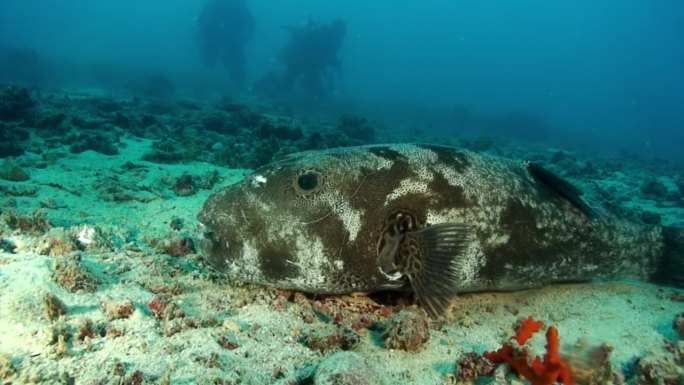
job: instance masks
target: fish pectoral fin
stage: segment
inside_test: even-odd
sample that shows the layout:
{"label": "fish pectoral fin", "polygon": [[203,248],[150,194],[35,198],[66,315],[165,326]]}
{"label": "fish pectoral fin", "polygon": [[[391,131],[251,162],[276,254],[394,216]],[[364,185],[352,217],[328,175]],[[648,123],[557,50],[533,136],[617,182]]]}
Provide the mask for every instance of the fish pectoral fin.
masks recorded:
{"label": "fish pectoral fin", "polygon": [[457,294],[462,272],[462,261],[470,231],[467,225],[451,223],[444,223],[431,226],[415,231],[408,232],[397,257],[401,271],[409,277],[413,289],[421,304],[432,318],[442,315],[450,303],[451,298]]}
{"label": "fish pectoral fin", "polygon": [[562,197],[581,212],[589,219],[601,218],[601,213],[589,205],[583,198],[583,191],[568,181],[537,163],[531,162],[527,162],[527,168],[533,177],[540,182]]}

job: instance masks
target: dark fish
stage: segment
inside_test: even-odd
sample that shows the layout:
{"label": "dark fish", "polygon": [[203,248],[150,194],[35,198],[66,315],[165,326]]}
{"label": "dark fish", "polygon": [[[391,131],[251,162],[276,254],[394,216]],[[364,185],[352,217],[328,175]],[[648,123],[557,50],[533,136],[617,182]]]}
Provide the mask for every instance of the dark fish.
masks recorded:
{"label": "dark fish", "polygon": [[279,288],[330,294],[389,289],[412,290],[431,317],[440,315],[457,292],[514,290],[541,286],[555,282],[580,281],[601,278],[635,278],[682,286],[684,274],[684,232],[680,229],[644,226],[601,215],[584,201],[580,189],[540,166],[443,146],[399,144],[346,148],[297,154],[259,169],[239,183],[215,193],[206,202],[198,218],[206,228],[203,252],[212,264],[231,278]]}

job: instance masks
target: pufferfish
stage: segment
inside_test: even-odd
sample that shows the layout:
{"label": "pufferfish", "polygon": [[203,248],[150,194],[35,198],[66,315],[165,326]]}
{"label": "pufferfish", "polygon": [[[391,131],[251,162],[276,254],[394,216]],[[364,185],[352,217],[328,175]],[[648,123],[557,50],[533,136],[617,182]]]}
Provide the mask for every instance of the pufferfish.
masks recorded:
{"label": "pufferfish", "polygon": [[621,220],[589,206],[580,190],[542,166],[446,146],[410,144],[389,144],[297,153],[258,169],[237,184],[218,191],[207,200],[197,218],[205,227],[202,251],[210,263],[229,278],[277,288],[314,293],[337,294],[383,290],[411,290],[430,316],[441,316],[456,294],[477,291],[506,291],[537,287],[556,282],[581,281],[603,278],[633,278],[681,286],[684,275],[684,230],[651,226]]}

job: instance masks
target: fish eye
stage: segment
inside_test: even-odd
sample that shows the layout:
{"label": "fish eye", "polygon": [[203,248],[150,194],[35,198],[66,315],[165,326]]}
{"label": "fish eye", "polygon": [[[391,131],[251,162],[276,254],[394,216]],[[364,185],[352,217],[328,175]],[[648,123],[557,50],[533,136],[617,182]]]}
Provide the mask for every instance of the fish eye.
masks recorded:
{"label": "fish eye", "polygon": [[314,170],[306,170],[298,175],[295,182],[295,186],[298,192],[302,194],[310,194],[319,190],[322,185],[322,177],[320,173]]}

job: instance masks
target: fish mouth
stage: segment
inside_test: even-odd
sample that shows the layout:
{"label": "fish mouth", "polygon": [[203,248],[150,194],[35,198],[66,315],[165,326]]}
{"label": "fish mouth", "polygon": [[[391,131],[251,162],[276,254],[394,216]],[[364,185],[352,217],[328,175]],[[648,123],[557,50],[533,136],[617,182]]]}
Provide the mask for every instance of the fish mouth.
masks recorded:
{"label": "fish mouth", "polygon": [[199,219],[200,229],[202,232],[202,237],[199,243],[199,249],[206,260],[217,270],[222,271],[226,268],[227,264],[226,258],[230,255],[229,250],[229,243],[223,240],[219,233],[210,226],[203,222],[201,216]]}
{"label": "fish mouth", "polygon": [[203,255],[207,256],[211,254],[211,251],[215,249],[216,243],[215,234],[212,230],[207,230],[202,233],[202,238],[200,242],[200,249]]}

